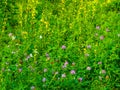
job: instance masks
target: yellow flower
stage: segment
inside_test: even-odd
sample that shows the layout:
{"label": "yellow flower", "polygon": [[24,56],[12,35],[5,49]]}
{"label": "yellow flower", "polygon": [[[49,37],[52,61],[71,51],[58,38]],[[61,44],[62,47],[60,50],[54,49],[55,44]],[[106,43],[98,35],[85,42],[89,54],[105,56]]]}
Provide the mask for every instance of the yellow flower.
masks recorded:
{"label": "yellow flower", "polygon": [[22,33],[22,37],[25,38],[27,37],[28,33],[29,32],[23,31]]}

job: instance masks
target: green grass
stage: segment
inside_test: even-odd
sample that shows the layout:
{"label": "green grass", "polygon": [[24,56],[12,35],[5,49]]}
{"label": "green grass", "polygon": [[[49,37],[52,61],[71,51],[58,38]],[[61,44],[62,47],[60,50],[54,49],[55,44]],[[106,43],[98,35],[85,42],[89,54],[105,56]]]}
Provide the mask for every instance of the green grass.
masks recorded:
{"label": "green grass", "polygon": [[117,0],[18,0],[14,1],[10,0],[2,0],[0,3],[0,65],[0,90],[119,90],[120,88],[120,2]]}

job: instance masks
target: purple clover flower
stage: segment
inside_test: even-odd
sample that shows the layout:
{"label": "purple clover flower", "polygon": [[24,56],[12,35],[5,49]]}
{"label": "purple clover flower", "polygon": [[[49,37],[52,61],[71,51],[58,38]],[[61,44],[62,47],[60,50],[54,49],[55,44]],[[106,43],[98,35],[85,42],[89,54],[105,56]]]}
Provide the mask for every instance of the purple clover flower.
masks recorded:
{"label": "purple clover flower", "polygon": [[79,83],[80,82],[84,79],[80,77],[81,78],[78,78]]}
{"label": "purple clover flower", "polygon": [[87,48],[90,49],[91,49],[91,45],[87,45]]}
{"label": "purple clover flower", "polygon": [[63,46],[61,47],[63,50],[67,48],[66,47],[65,45],[61,45]]}
{"label": "purple clover flower", "polygon": [[71,70],[70,72],[72,75],[76,73],[75,70]]}
{"label": "purple clover flower", "polygon": [[46,53],[46,57],[49,57],[49,55],[50,54]]}
{"label": "purple clover flower", "polygon": [[65,61],[64,65],[67,65],[68,63],[68,61]]}

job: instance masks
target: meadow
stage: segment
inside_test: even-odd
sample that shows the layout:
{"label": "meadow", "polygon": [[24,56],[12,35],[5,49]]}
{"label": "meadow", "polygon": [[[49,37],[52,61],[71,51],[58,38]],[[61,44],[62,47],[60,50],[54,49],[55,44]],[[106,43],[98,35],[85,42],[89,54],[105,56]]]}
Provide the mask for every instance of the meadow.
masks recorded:
{"label": "meadow", "polygon": [[0,3],[0,90],[120,90],[120,0],[1,0]]}

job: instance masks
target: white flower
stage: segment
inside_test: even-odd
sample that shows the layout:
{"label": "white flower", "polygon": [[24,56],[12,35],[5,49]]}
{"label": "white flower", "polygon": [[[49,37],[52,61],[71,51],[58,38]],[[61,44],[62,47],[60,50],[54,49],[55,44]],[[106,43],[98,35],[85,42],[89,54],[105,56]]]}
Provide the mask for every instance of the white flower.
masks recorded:
{"label": "white flower", "polygon": [[56,76],[58,73],[59,72],[55,72]]}
{"label": "white flower", "polygon": [[42,82],[46,82],[46,78],[44,78],[43,77]]}
{"label": "white flower", "polygon": [[42,39],[42,36],[40,34],[40,39]]}
{"label": "white flower", "polygon": [[46,72],[47,72],[47,69],[45,67],[43,71]]}
{"label": "white flower", "polygon": [[19,67],[18,72],[22,72],[22,68],[20,68]]}
{"label": "white flower", "polygon": [[75,66],[75,62],[74,63],[73,61],[72,66]]}
{"label": "white flower", "polygon": [[10,37],[14,34],[11,33],[9,33],[8,36]]}
{"label": "white flower", "polygon": [[90,70],[91,70],[91,66],[90,68],[89,66],[85,69]]}
{"label": "white flower", "polygon": [[65,72],[63,75],[62,73],[62,78],[65,78],[66,76]]}
{"label": "white flower", "polygon": [[33,57],[32,53],[31,52],[30,57]]}
{"label": "white flower", "polygon": [[35,90],[35,86],[31,86],[31,90]]}

